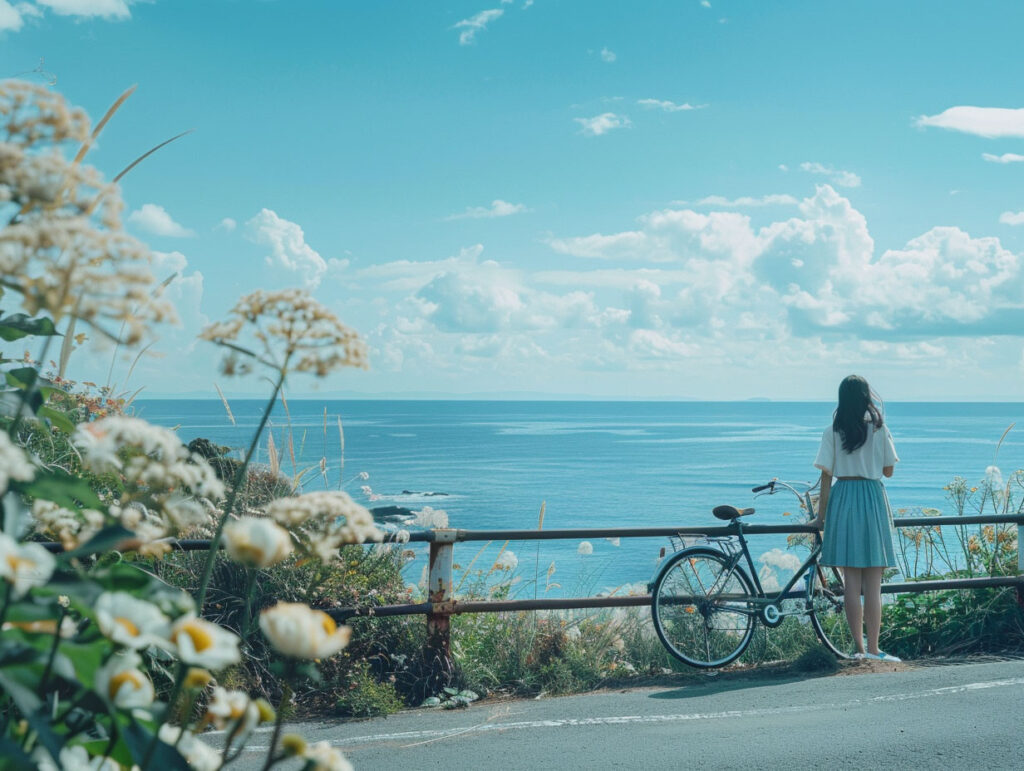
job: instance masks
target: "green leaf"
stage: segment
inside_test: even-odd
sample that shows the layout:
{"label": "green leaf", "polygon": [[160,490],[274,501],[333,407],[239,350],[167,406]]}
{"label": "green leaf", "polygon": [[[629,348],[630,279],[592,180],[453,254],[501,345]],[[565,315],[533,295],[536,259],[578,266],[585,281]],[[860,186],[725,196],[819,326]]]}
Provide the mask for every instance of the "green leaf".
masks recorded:
{"label": "green leaf", "polygon": [[34,498],[40,498],[51,501],[66,508],[75,509],[80,506],[100,510],[104,508],[99,498],[87,482],[80,478],[61,471],[50,470],[45,472],[38,474],[32,482],[19,486],[20,491]]}
{"label": "green leaf", "polygon": [[39,376],[38,371],[32,367],[21,367],[9,370],[4,373],[6,382],[13,387],[23,389],[27,388],[34,384]]}
{"label": "green leaf", "polygon": [[0,768],[4,771],[35,771],[38,767],[37,763],[14,742],[6,737],[0,737]]}
{"label": "green leaf", "polygon": [[[66,391],[54,385],[50,380],[41,377],[36,369],[32,367],[19,367],[5,372],[4,377],[8,385],[23,391],[35,385],[37,386],[33,401],[40,404],[55,393],[66,394]],[[37,409],[38,404],[33,404],[33,410]]]}
{"label": "green leaf", "polygon": [[46,751],[57,761],[60,754],[60,740],[54,732],[42,711],[43,701],[28,687],[19,682],[8,673],[0,671],[0,688],[7,692],[17,709],[25,718],[36,733],[40,744],[46,747]]}
{"label": "green leaf", "polygon": [[25,314],[13,314],[0,318],[0,339],[7,341],[17,340],[29,335],[40,336],[50,336],[59,335],[52,320],[44,317],[40,318],[32,318]]}
{"label": "green leaf", "polygon": [[107,591],[123,591],[139,595],[152,594],[159,590],[166,590],[166,585],[156,577],[131,562],[118,562],[107,567],[94,571],[90,577]]}
{"label": "green leaf", "polygon": [[113,549],[116,545],[133,536],[133,532],[118,524],[106,526],[101,530],[86,543],[71,551],[64,553],[61,558],[65,561],[88,556]]}
{"label": "green leaf", "polygon": [[45,419],[52,425],[67,434],[73,433],[75,429],[75,425],[67,416],[64,412],[44,404],[38,407],[36,411],[37,417]]}
{"label": "green leaf", "polygon": [[4,649],[0,650],[0,668],[16,666],[23,666],[39,659],[41,654],[37,649],[29,645],[9,639],[5,641]]}
{"label": "green leaf", "polygon": [[66,669],[56,669],[57,663],[55,659],[55,673],[73,682],[76,677],[79,683],[93,683],[96,672],[102,664],[104,656],[110,651],[106,640],[98,640],[91,644],[83,643],[61,642],[57,659],[63,658],[66,663],[61,665],[71,668],[72,674],[71,678],[65,677]]}
{"label": "green leaf", "polygon": [[[135,762],[141,765],[147,754],[154,735],[152,731],[133,721],[122,729],[122,736]],[[162,771],[189,771],[189,767],[186,761],[178,751],[162,741],[158,741],[149,764],[148,768],[158,768]]]}

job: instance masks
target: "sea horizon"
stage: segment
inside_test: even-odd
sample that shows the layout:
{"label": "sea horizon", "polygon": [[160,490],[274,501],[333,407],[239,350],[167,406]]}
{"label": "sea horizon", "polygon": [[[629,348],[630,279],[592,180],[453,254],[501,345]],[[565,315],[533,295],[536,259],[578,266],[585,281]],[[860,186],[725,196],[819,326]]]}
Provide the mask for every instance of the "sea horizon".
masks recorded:
{"label": "sea horizon", "polygon": [[[819,473],[812,465],[823,430],[831,421],[831,402],[702,401],[655,401],[349,400],[345,399],[290,399],[288,415],[278,401],[256,452],[256,463],[269,463],[268,436],[272,432],[281,473],[302,480],[301,490],[344,489],[367,507],[394,506],[410,511],[445,510],[451,527],[467,529],[532,529],[538,527],[540,507],[545,506],[544,528],[716,525],[710,509],[722,503],[757,507],[756,522],[782,524],[799,518],[798,501],[783,495],[754,499],[750,488],[774,478],[813,484]],[[1024,404],[1017,402],[886,402],[886,414],[902,461],[886,485],[895,514],[931,508],[953,514],[943,488],[957,475],[977,484],[991,464],[1003,463],[1007,475],[1024,465],[1024,439],[1007,430],[1024,419]],[[509,543],[511,551],[580,576],[571,583],[600,580],[592,589],[604,590],[649,579],[664,541],[623,540],[617,545],[595,542],[593,555],[579,555],[577,542]],[[184,442],[200,436],[239,452],[250,441],[266,403],[260,399],[229,399],[231,418],[220,399],[149,399],[136,402],[137,413],[154,423],[176,428]],[[751,543],[755,558],[787,550],[786,536],[763,536]],[[406,570],[410,583],[417,583],[422,556]],[[325,472],[315,471],[323,458]]]}

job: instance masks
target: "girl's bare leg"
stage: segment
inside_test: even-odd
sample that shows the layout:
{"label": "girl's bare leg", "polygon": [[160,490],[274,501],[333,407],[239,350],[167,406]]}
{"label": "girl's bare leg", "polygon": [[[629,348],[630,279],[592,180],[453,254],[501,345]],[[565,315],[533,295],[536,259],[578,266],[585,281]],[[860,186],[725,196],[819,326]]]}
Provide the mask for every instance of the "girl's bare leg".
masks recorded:
{"label": "girl's bare leg", "polygon": [[878,641],[880,632],[881,616],[881,583],[883,571],[883,567],[870,567],[862,569],[863,613],[867,636],[867,642],[868,652],[875,654],[879,653]]}
{"label": "girl's bare leg", "polygon": [[[847,620],[855,642],[857,652],[864,653],[863,640],[863,610],[861,602],[863,568],[843,567],[845,611]],[[877,626],[876,628],[875,649],[877,653]]]}

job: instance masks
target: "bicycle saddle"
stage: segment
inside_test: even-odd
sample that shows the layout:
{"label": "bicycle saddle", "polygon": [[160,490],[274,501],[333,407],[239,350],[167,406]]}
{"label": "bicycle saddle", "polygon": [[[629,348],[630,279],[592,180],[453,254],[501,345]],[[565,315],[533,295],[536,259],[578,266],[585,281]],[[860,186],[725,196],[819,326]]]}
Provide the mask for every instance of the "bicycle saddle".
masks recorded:
{"label": "bicycle saddle", "polygon": [[754,508],[737,509],[736,507],[729,505],[721,505],[714,507],[713,512],[714,516],[722,520],[733,520],[742,516],[748,516],[754,514],[755,510]]}

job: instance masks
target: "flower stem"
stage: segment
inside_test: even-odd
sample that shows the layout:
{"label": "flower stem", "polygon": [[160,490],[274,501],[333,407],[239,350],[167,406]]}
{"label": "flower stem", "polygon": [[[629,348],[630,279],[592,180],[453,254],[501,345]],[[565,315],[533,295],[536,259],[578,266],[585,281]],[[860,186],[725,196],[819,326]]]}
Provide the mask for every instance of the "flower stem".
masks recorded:
{"label": "flower stem", "polygon": [[53,643],[50,649],[47,661],[40,682],[40,690],[45,693],[46,689],[60,641],[60,631],[62,623],[66,615],[66,610],[62,607],[59,616],[57,620]]}
{"label": "flower stem", "polygon": [[[7,431],[10,436],[14,439],[25,409],[31,399],[38,390],[40,373],[37,367],[35,379],[23,390],[12,422]],[[45,359],[54,336],[51,335],[46,337],[39,355],[40,367]]]}
{"label": "flower stem", "polygon": [[224,527],[234,508],[239,492],[246,478],[246,471],[258,444],[262,432],[266,425],[285,379],[286,366],[282,366],[279,375],[248,449],[242,464],[236,473],[234,481],[225,504],[224,510],[210,544],[198,589],[195,597],[197,612],[201,615],[216,556],[221,542]]}
{"label": "flower stem", "polygon": [[240,629],[243,644],[247,644],[250,633],[250,626],[252,619],[252,609],[258,571],[253,568],[246,568],[246,588],[243,612],[243,622]]}
{"label": "flower stem", "polygon": [[168,723],[173,713],[175,705],[181,693],[187,670],[184,662],[179,662],[176,671],[174,684],[165,709],[156,727],[152,738],[147,749],[141,765],[142,770],[145,771],[148,767],[159,741],[159,733],[164,724]]}
{"label": "flower stem", "polygon": [[13,589],[13,583],[7,583],[4,591],[3,604],[0,608],[0,627],[6,619],[7,614],[10,604],[11,597]]}
{"label": "flower stem", "polygon": [[266,758],[262,771],[268,771],[276,761],[274,754],[279,740],[282,727],[284,710],[292,694],[289,682],[295,675],[295,662],[288,658],[286,665],[286,670],[282,685],[282,695],[278,705],[274,728]]}

